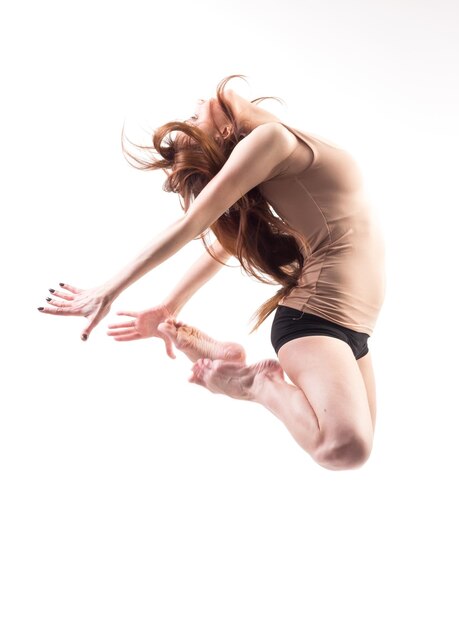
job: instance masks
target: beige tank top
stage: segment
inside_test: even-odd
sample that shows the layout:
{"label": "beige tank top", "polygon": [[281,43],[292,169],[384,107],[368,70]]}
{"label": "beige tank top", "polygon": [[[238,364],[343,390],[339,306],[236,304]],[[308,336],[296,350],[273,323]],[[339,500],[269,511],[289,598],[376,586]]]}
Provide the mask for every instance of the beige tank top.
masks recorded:
{"label": "beige tank top", "polygon": [[[319,316],[353,330],[371,335],[384,299],[386,280],[384,258],[384,243],[381,231],[364,190],[361,173],[357,164],[351,155],[344,150],[318,137],[283,124],[289,130],[303,143],[279,166],[270,178],[258,186],[262,194],[277,214],[307,239],[310,248],[301,247],[306,260],[303,273],[297,285],[290,294],[281,300],[280,304]],[[312,154],[312,163],[303,169],[297,165],[309,161],[305,158],[304,145]]]}

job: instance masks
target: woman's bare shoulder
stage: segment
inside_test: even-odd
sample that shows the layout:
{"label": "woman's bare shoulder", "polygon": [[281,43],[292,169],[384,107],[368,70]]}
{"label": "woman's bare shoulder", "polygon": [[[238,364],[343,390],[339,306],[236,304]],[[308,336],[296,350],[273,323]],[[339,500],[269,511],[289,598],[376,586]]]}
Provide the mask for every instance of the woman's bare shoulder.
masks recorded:
{"label": "woman's bare shoulder", "polygon": [[276,147],[280,145],[284,146],[287,151],[293,151],[296,147],[298,143],[297,137],[281,122],[276,120],[277,121],[269,121],[261,123],[252,130],[250,134],[255,133],[255,136],[259,137],[259,141],[265,141],[268,139],[273,142]]}

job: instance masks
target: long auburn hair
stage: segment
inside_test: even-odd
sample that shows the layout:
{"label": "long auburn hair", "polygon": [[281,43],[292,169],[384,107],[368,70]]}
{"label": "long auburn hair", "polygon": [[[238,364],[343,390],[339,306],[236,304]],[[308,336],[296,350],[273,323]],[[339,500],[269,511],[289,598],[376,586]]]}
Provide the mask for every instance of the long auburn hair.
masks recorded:
{"label": "long auburn hair", "polygon": [[[281,300],[295,287],[301,274],[305,261],[299,243],[308,247],[307,241],[273,212],[257,186],[243,196],[211,225],[210,229],[225,250],[237,258],[246,273],[266,284],[280,284],[281,288],[258,308],[250,319],[257,321],[250,332],[254,332],[276,308]],[[217,85],[217,100],[232,125],[232,132],[225,138],[221,135],[216,139],[198,128],[185,122],[175,121],[164,124],[155,130],[152,136],[153,146],[142,146],[127,139],[123,127],[122,136],[122,150],[129,163],[138,169],[151,170],[162,169],[168,176],[162,187],[164,191],[178,193],[182,209],[186,212],[193,201],[225,164],[234,148],[246,135],[237,122],[225,97],[224,89],[228,81],[234,78],[246,78],[242,75],[229,75]],[[145,159],[133,154],[126,149],[125,142],[144,151]],[[199,235],[208,253],[216,260],[223,264],[212,253],[206,241],[207,231]],[[250,102],[255,103],[270,98],[280,100],[273,97],[261,97]],[[172,137],[172,131],[180,131],[184,135]],[[152,157],[152,149],[162,158]]]}

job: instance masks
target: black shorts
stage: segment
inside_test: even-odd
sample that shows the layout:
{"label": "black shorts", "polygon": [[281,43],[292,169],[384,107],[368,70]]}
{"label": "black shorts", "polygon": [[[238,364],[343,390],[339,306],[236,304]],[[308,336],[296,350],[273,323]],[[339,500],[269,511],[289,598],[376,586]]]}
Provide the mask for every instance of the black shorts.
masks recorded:
{"label": "black shorts", "polygon": [[271,342],[276,353],[277,354],[282,345],[291,340],[301,337],[312,335],[324,335],[334,337],[345,341],[351,348],[356,360],[366,355],[369,351],[367,341],[370,335],[352,330],[315,315],[300,311],[296,309],[280,305],[277,308],[273,321],[271,331]]}

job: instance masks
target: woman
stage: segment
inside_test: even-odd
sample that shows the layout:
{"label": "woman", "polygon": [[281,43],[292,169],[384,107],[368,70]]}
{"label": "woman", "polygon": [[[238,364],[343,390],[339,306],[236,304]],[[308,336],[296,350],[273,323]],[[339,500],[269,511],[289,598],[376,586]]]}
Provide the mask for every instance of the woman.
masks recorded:
{"label": "woman", "polygon": [[[62,283],[42,312],[61,315],[83,315],[89,319],[81,339],[85,340],[110,309],[111,304],[123,290],[200,235],[207,249],[161,305],[142,312],[119,312],[132,319],[109,326],[109,334],[119,341],[156,336],[164,339],[168,355],[173,358],[173,343],[195,362],[190,380],[212,391],[262,404],[282,421],[298,443],[319,465],[332,470],[358,468],[368,459],[372,446],[376,414],[375,380],[367,344],[383,302],[385,286],[383,242],[371,214],[358,167],[348,153],[326,141],[287,126],[275,116],[224,87],[236,74],[219,82],[216,99],[200,100],[194,116],[184,122],[171,122],[157,129],[153,137],[154,150],[163,158],[144,160],[127,153],[141,169],[162,169],[169,175],[163,189],[180,194],[185,214],[159,235],[134,262],[100,287],[84,290]],[[264,281],[280,285],[278,292],[258,309],[256,328],[275,310],[271,337],[278,359],[247,366],[241,345],[219,343],[174,319],[190,297],[222,267],[231,256],[236,256],[246,272]],[[209,247],[204,237],[209,229],[215,234],[215,242]]]}

